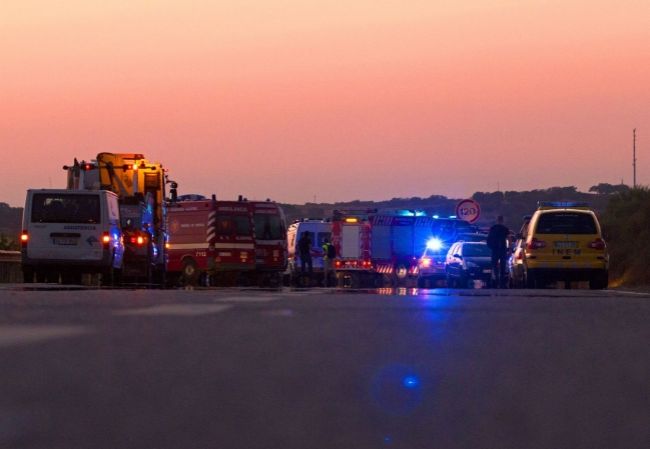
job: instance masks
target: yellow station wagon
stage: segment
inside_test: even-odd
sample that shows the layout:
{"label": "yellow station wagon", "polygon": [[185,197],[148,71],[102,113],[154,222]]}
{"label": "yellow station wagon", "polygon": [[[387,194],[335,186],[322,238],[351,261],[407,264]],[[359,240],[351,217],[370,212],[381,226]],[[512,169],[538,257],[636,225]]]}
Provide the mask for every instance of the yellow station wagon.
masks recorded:
{"label": "yellow station wagon", "polygon": [[602,237],[601,228],[595,213],[584,203],[562,202],[541,202],[532,217],[525,236],[525,244],[522,252],[523,272],[523,281],[528,288],[542,288],[550,282],[563,281],[588,281],[591,289],[605,289],[608,284],[609,259],[606,244]]}

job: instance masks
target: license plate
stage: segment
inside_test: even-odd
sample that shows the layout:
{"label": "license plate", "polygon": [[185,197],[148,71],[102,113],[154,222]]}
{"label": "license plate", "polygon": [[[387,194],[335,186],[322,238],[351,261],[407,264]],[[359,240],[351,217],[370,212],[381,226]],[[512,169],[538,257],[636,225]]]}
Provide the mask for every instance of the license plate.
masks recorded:
{"label": "license plate", "polygon": [[75,238],[57,237],[55,238],[54,239],[54,244],[59,245],[73,246],[78,244],[77,243],[78,239]]}
{"label": "license plate", "polygon": [[555,241],[554,244],[555,248],[562,249],[573,249],[577,248],[578,244],[578,242],[574,241]]}

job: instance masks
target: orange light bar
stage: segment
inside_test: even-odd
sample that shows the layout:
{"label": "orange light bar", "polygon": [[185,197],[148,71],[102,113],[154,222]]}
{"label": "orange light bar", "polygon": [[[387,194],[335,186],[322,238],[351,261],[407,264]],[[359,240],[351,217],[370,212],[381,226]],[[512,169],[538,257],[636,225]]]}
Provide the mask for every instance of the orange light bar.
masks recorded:
{"label": "orange light bar", "polygon": [[354,217],[348,217],[343,220],[347,223],[358,223],[358,218]]}

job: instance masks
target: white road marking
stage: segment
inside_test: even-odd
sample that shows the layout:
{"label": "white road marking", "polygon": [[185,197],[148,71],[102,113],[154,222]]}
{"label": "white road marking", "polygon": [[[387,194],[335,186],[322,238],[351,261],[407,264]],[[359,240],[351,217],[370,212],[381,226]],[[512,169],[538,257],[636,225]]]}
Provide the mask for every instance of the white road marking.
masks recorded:
{"label": "white road marking", "polygon": [[46,340],[76,336],[89,333],[87,328],[80,326],[46,325],[10,325],[6,326],[0,326],[0,348],[41,342]]}
{"label": "white road marking", "polygon": [[142,308],[122,310],[115,311],[113,315],[124,316],[196,316],[221,313],[233,307],[229,305],[217,304],[166,304],[157,306]]}
{"label": "white road marking", "polygon": [[283,298],[280,296],[276,296],[266,295],[264,296],[258,295],[254,296],[236,296],[216,297],[213,301],[217,303],[226,302],[239,302],[243,303],[254,302],[269,302],[278,300]]}
{"label": "white road marking", "polygon": [[613,292],[615,293],[628,295],[645,296],[650,296],[650,293],[642,292],[631,291],[619,290],[611,290],[608,292]]}

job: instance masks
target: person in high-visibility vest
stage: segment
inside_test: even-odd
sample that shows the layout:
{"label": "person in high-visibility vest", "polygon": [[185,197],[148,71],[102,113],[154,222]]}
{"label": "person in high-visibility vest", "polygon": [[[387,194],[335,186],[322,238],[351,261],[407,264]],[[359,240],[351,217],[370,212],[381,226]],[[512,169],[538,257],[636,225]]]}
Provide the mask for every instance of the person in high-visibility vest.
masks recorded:
{"label": "person in high-visibility vest", "polygon": [[325,287],[329,287],[330,274],[333,268],[333,262],[336,256],[336,250],[334,246],[328,239],[324,239],[324,242],[322,246],[323,252],[323,283]]}

